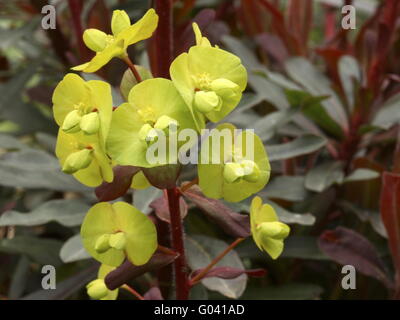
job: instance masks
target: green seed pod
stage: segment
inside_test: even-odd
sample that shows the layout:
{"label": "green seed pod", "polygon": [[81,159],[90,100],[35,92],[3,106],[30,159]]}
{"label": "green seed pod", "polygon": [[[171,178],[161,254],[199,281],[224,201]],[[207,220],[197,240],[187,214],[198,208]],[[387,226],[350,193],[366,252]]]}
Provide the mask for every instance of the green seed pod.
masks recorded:
{"label": "green seed pod", "polygon": [[240,162],[240,164],[244,171],[244,174],[243,179],[249,182],[256,182],[260,179],[261,173],[259,168],[257,164],[254,162],[250,160],[244,160]]}
{"label": "green seed pod", "polygon": [[92,160],[92,150],[88,149],[82,149],[82,150],[72,153],[67,157],[62,168],[62,171],[68,174],[72,174],[82,169],[83,169],[87,168],[90,164]]}
{"label": "green seed pod", "polygon": [[103,235],[99,237],[96,241],[95,246],[95,250],[99,253],[103,253],[110,249],[111,248],[110,243],[110,234],[103,234]]}
{"label": "green seed pod", "polygon": [[87,290],[87,293],[92,299],[99,300],[107,296],[108,294],[108,289],[103,279],[97,279],[92,281],[86,286]]}
{"label": "green seed pod", "polygon": [[202,113],[208,113],[212,111],[217,111],[221,108],[222,102],[221,98],[214,92],[212,91],[199,91],[195,93],[194,100],[194,105],[197,111],[201,112]]}
{"label": "green seed pod", "polygon": [[126,243],[126,237],[124,233],[122,232],[118,232],[118,233],[110,235],[109,240],[109,246],[118,250],[124,250]]}
{"label": "green seed pod", "polygon": [[70,112],[69,112],[65,118],[62,125],[62,130],[67,133],[75,133],[81,130],[79,124],[81,120],[81,116],[79,114],[78,110],[74,110]]}
{"label": "green seed pod", "polygon": [[213,90],[219,96],[223,99],[235,99],[236,97],[237,96],[241,94],[240,91],[240,87],[235,83],[227,79],[221,78],[220,78],[211,82],[211,90]]}
{"label": "green seed pod", "polygon": [[92,112],[83,116],[80,122],[80,127],[85,134],[90,135],[94,134],[98,132],[100,127],[100,121],[98,112]]}
{"label": "green seed pod", "polygon": [[241,165],[240,164],[231,162],[232,163],[229,163],[225,164],[223,174],[224,178],[227,183],[232,183],[236,182],[241,178],[244,176],[244,171]]}

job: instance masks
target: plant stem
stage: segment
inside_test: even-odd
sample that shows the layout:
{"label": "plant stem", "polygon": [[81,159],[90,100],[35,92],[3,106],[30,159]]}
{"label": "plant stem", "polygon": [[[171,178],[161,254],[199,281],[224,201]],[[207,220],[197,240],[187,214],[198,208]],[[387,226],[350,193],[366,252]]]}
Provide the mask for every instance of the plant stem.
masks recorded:
{"label": "plant stem", "polygon": [[155,33],[154,38],[156,49],[155,51],[156,55],[156,72],[155,76],[170,79],[169,71],[170,65],[173,59],[173,10],[172,12],[173,0],[155,0],[155,10],[159,16],[159,20],[158,27]]}
{"label": "plant stem", "polygon": [[183,226],[180,211],[180,194],[177,188],[173,188],[171,189],[167,189],[168,202],[170,215],[171,226],[172,246],[175,252],[179,253],[179,256],[175,259],[174,264],[174,269],[176,289],[176,300],[187,300],[189,295],[188,277],[187,272],[186,265],[185,252],[183,238]]}
{"label": "plant stem", "polygon": [[174,256],[178,254],[174,251],[168,248],[161,245],[158,245],[158,249],[159,251],[169,255],[173,255]]}
{"label": "plant stem", "polygon": [[222,252],[206,267],[203,270],[190,280],[190,286],[192,286],[201,280],[208,272],[232,250],[240,243],[246,238],[238,238],[228,247]]}
{"label": "plant stem", "polygon": [[127,54],[122,60],[126,63],[132,72],[135,78],[138,83],[142,81],[142,79],[134,64],[131,60]]}
{"label": "plant stem", "polygon": [[124,289],[128,291],[134,295],[138,300],[145,300],[143,296],[142,296],[136,291],[131,287],[125,284],[121,287]]}
{"label": "plant stem", "polygon": [[76,38],[78,45],[81,61],[85,60],[87,51],[83,41],[83,29],[81,20],[82,4],[80,0],[68,0],[68,3],[72,18],[73,25]]}

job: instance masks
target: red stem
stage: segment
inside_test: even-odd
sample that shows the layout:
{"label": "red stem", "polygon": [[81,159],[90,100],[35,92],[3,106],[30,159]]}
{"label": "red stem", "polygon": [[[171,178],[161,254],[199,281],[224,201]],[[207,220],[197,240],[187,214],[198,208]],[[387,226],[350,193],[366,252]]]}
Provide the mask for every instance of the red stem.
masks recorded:
{"label": "red stem", "polygon": [[173,12],[172,10],[173,4],[172,0],[155,0],[155,10],[159,16],[159,20],[158,27],[155,33],[154,39],[155,43],[156,63],[157,64],[155,72],[155,76],[170,79],[169,68],[173,58]]}
{"label": "red stem", "polygon": [[172,242],[172,246],[175,252],[179,253],[179,256],[175,259],[174,264],[174,268],[176,288],[176,300],[187,300],[189,295],[188,277],[186,265],[185,252],[183,238],[183,226],[181,217],[180,212],[180,194],[178,188],[173,188],[171,189],[167,189],[168,202],[170,215],[171,227]]}
{"label": "red stem", "polygon": [[81,60],[83,61],[86,57],[86,55],[87,51],[83,41],[83,29],[81,19],[82,6],[82,2],[79,0],[68,0],[69,7],[71,12],[72,20],[75,34],[78,45]]}

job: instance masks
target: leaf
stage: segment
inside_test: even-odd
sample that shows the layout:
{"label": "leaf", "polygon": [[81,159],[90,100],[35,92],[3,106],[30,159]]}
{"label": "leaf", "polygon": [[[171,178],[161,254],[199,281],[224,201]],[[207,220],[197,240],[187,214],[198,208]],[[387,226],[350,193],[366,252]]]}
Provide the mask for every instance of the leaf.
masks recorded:
{"label": "leaf", "polygon": [[384,129],[388,129],[395,124],[400,123],[400,92],[386,101],[380,108],[372,122],[372,125]]}
{"label": "leaf", "polygon": [[342,227],[338,227],[334,230],[328,230],[323,233],[318,240],[318,244],[321,250],[334,261],[343,265],[353,265],[356,269],[356,270],[365,275],[370,276],[382,282],[386,287],[390,288],[391,284],[384,267],[383,263],[379,257],[377,252],[373,245],[365,238],[360,234],[350,229]]}
{"label": "leaf", "polygon": [[378,178],[380,175],[380,173],[376,171],[369,169],[361,168],[359,168],[354,171],[348,176],[343,180],[343,183],[358,181],[370,180]]}
{"label": "leaf", "polygon": [[15,238],[9,239],[4,239],[0,240],[0,252],[3,252],[13,254],[24,254],[37,263],[44,265],[45,264],[50,264],[54,266],[57,266],[61,264],[58,254],[61,246],[61,242],[57,240],[41,238],[38,238],[30,236],[16,236]]}
{"label": "leaf", "polygon": [[383,182],[380,201],[380,209],[383,222],[387,231],[389,242],[389,246],[391,251],[393,263],[395,267],[396,273],[395,279],[396,283],[396,291],[400,293],[400,175],[387,172],[383,173]]}
{"label": "leaf", "polygon": [[316,192],[321,192],[325,190],[331,186],[336,183],[341,183],[344,177],[343,164],[340,162],[329,162],[322,164],[313,168],[307,173],[305,183],[305,187],[310,190]]}
{"label": "leaf", "polygon": [[305,88],[306,88],[309,93],[314,96],[329,96],[330,98],[322,102],[322,105],[331,118],[345,130],[348,130],[348,120],[344,109],[339,99],[336,94],[331,88],[331,84],[328,78],[306,59],[301,57],[296,57],[286,61],[285,67],[290,77]]}
{"label": "leaf", "polygon": [[8,299],[17,299],[21,297],[26,288],[30,275],[30,260],[23,254],[18,260],[18,262],[14,272],[12,278],[8,293]]}
{"label": "leaf", "polygon": [[146,214],[150,213],[153,210],[150,207],[151,202],[163,195],[160,189],[153,187],[146,188],[148,189],[135,190],[134,195],[134,206],[140,211]]}
{"label": "leaf", "polygon": [[[319,248],[317,244],[317,238],[310,236],[294,235],[290,235],[285,241],[284,245],[284,249],[280,258],[304,259],[305,260],[329,260],[329,257],[324,254]],[[249,238],[244,241],[236,250],[242,259],[252,259],[260,261],[272,260],[256,246],[253,240]]]}
{"label": "leaf", "polygon": [[285,240],[285,248],[281,256],[283,258],[291,258],[313,260],[329,260],[329,257],[322,252],[318,246],[317,242],[317,238],[310,236],[305,236],[296,235],[290,236]]}
{"label": "leaf", "polygon": [[308,118],[325,130],[336,137],[343,138],[343,132],[340,126],[337,122],[335,122],[322,106],[322,102],[330,96],[314,96],[306,92],[302,91],[289,90],[285,90],[286,95],[291,106],[296,109],[300,109],[304,114]]}
{"label": "leaf", "polygon": [[309,226],[314,225],[314,224],[316,220],[314,216],[312,214],[308,213],[294,213],[289,211],[275,203],[271,201],[267,201],[275,210],[279,218],[279,220],[285,223],[290,224],[294,224],[305,225]]}
{"label": "leaf", "polygon": [[38,189],[46,189],[62,191],[89,191],[90,189],[80,184],[71,176],[62,173],[58,162],[56,158],[43,151],[30,149],[28,150],[22,150],[18,152],[14,152],[3,155],[0,159],[0,184],[4,186]]}
{"label": "leaf", "polygon": [[57,284],[55,290],[39,290],[28,295],[22,298],[24,300],[63,300],[67,298],[79,290],[92,280],[96,278],[97,268],[98,270],[98,264],[95,265],[83,270],[77,274]]}
{"label": "leaf", "polygon": [[248,215],[243,215],[233,211],[233,210],[226,206],[221,201],[213,199],[208,198],[203,195],[198,187],[194,186],[184,192],[183,195],[191,201],[203,211],[206,216],[210,218],[213,222],[217,224],[228,234],[235,237],[246,237],[250,235],[250,224]]}
{"label": "leaf", "polygon": [[16,138],[10,135],[2,133],[0,133],[0,149],[10,150],[14,150],[25,149],[29,148],[29,147]]}
{"label": "leaf", "polygon": [[[315,224],[315,218],[312,214],[308,213],[298,213],[292,212],[280,206],[276,203],[270,200],[266,201],[274,208],[279,219],[281,221],[288,224],[311,225]],[[249,212],[251,199],[250,198],[238,203],[232,203],[226,202],[226,205],[236,211],[242,211]]]}
{"label": "leaf", "polygon": [[70,227],[80,225],[84,217],[90,206],[83,202],[78,200],[52,200],[41,205],[29,213],[22,213],[12,210],[4,212],[0,217],[0,226],[29,226],[42,225],[54,221],[58,222],[62,225]]}
{"label": "leaf", "polygon": [[[157,217],[161,220],[170,224],[170,217],[169,206],[168,201],[165,195],[162,196],[156,199],[151,202],[150,207],[155,210],[155,213]],[[186,216],[188,211],[188,207],[185,201],[181,196],[180,199],[180,205],[181,219],[183,220]]]}
{"label": "leaf", "polygon": [[133,176],[140,171],[140,168],[131,166],[116,166],[113,168],[114,176],[113,181],[109,183],[103,182],[100,186],[95,189],[95,193],[99,201],[111,201],[116,199],[126,194],[129,189],[131,185]]}
{"label": "leaf", "polygon": [[[265,276],[266,272],[266,270],[262,269],[248,269],[246,270],[237,268],[227,267],[214,267],[205,274],[202,278],[202,279],[206,278],[210,278],[214,277],[222,279],[234,279],[244,274],[248,275],[250,277],[259,277],[261,278]],[[205,269],[201,269],[194,271],[191,276],[192,278],[203,271]]]}
{"label": "leaf", "polygon": [[355,83],[361,83],[361,72],[360,67],[357,61],[354,57],[350,56],[342,56],[338,63],[339,74],[344,91],[345,91],[347,102],[351,110],[353,110],[355,101],[354,102],[355,92]]}
{"label": "leaf", "polygon": [[326,145],[327,141],[323,138],[318,136],[310,135],[304,135],[290,142],[282,144],[276,145],[271,145],[267,147],[267,151],[269,156],[269,160],[272,161],[282,160],[296,157],[314,152]]}
{"label": "leaf", "polygon": [[305,178],[304,176],[279,176],[272,180],[267,186],[260,194],[261,196],[266,197],[272,199],[281,199],[291,201],[301,201],[306,198],[307,192],[304,186]]}
{"label": "leaf", "polygon": [[314,284],[292,283],[278,286],[269,286],[264,288],[250,287],[245,293],[242,298],[246,300],[315,300],[320,298],[320,296],[323,292],[323,288]]}
{"label": "leaf", "polygon": [[84,249],[81,238],[80,234],[77,234],[68,239],[63,245],[60,251],[60,256],[61,260],[65,263],[68,263],[87,259],[91,258],[91,257],[88,252]]}
{"label": "leaf", "polygon": [[338,205],[346,211],[344,212],[349,212],[356,215],[362,222],[366,222],[370,223],[373,229],[380,235],[385,238],[388,238],[387,232],[383,223],[380,213],[374,211],[361,208],[348,201],[340,201]]}
{"label": "leaf", "polygon": [[280,111],[273,112],[259,119],[254,123],[253,127],[256,134],[264,141],[266,141],[273,137],[273,136],[278,130],[281,127],[292,120],[294,114],[297,112],[295,108],[288,108],[288,109]]}
{"label": "leaf", "polygon": [[[227,244],[222,241],[205,236],[196,235],[196,236],[186,238],[185,244],[187,251],[187,258],[188,264],[192,270],[200,269],[206,267],[219,254],[227,248]],[[209,279],[203,279],[201,282],[207,289],[216,291],[229,298],[236,299],[240,297],[246,288],[247,280],[247,276],[244,274],[234,279],[229,279],[229,280],[217,278]],[[235,251],[231,251],[215,266],[228,266],[235,268],[244,269],[243,265]]]}
{"label": "leaf", "polygon": [[140,276],[148,272],[152,271],[157,270],[172,263],[176,258],[178,256],[161,253],[156,252],[149,261],[145,264],[140,266],[136,266],[127,260],[114,270],[107,275],[105,279],[105,283],[110,290],[114,290],[126,283],[130,280]]}

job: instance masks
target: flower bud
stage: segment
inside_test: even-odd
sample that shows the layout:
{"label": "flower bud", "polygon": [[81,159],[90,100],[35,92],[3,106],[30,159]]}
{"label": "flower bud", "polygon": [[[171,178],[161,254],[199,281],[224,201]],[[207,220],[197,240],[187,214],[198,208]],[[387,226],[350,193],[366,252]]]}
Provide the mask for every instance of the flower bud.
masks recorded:
{"label": "flower bud", "polygon": [[224,178],[226,182],[231,183],[238,181],[244,175],[244,171],[240,164],[231,162],[226,164],[225,163],[223,174]]}
{"label": "flower bud", "polygon": [[103,51],[107,45],[108,40],[106,39],[108,38],[107,34],[99,30],[95,29],[87,29],[83,34],[83,40],[86,46],[93,51],[98,52]]}
{"label": "flower bud", "polygon": [[198,91],[195,93],[194,100],[194,105],[197,110],[202,113],[208,113],[212,111],[219,111],[222,105],[222,101],[221,99],[215,92],[211,91],[205,92],[207,91]]}
{"label": "flower bud", "polygon": [[122,232],[117,232],[119,233],[111,234],[109,238],[109,243],[110,247],[114,248],[118,250],[123,250],[125,249],[126,241],[126,237],[124,233]]}
{"label": "flower bud", "polygon": [[139,131],[138,136],[139,134],[139,139],[147,143],[148,144],[155,142],[158,137],[158,133],[156,129],[154,129],[151,125],[146,123],[146,124],[143,125]]}
{"label": "flower bud", "polygon": [[82,169],[83,169],[87,168],[90,164],[92,160],[92,150],[88,149],[82,149],[82,150],[72,153],[67,157],[63,165],[62,171],[68,174],[72,174]]}
{"label": "flower bud", "polygon": [[112,16],[111,27],[113,35],[116,36],[122,31],[129,27],[131,24],[130,19],[128,15],[125,11],[121,10],[114,10]]}
{"label": "flower bud", "polygon": [[94,134],[98,132],[100,127],[100,121],[99,117],[98,112],[92,112],[83,116],[80,122],[80,127],[85,134],[89,135]]}
{"label": "flower bud", "polygon": [[253,182],[253,183],[258,181],[260,177],[260,170],[257,164],[254,162],[250,160],[242,160],[240,163],[240,164],[244,171],[244,174],[243,179],[249,182]]}
{"label": "flower bud", "polygon": [[235,83],[227,79],[221,78],[219,79],[213,80],[211,83],[211,90],[213,90],[219,96],[224,99],[228,99],[233,98],[239,94],[240,94],[240,87]]}
{"label": "flower bud", "polygon": [[110,234],[104,234],[98,238],[97,239],[95,245],[95,250],[100,254],[105,252],[111,248],[110,243]]}
{"label": "flower bud", "polygon": [[92,281],[86,286],[87,290],[87,293],[92,299],[99,300],[106,297],[108,295],[108,291],[109,291],[103,279],[97,279]]}
{"label": "flower bud", "polygon": [[178,121],[168,116],[164,115],[157,120],[154,126],[154,128],[163,130],[171,126],[173,126],[178,127],[179,125]]}
{"label": "flower bud", "polygon": [[81,116],[79,114],[78,110],[73,110],[67,114],[62,125],[62,130],[67,133],[75,133],[79,131],[80,131],[80,129],[79,124],[81,120]]}
{"label": "flower bud", "polygon": [[262,237],[266,237],[274,239],[279,240],[285,239],[288,235],[290,231],[290,227],[285,224],[281,222],[277,221],[273,222],[264,222],[257,226],[257,229],[260,233]]}

